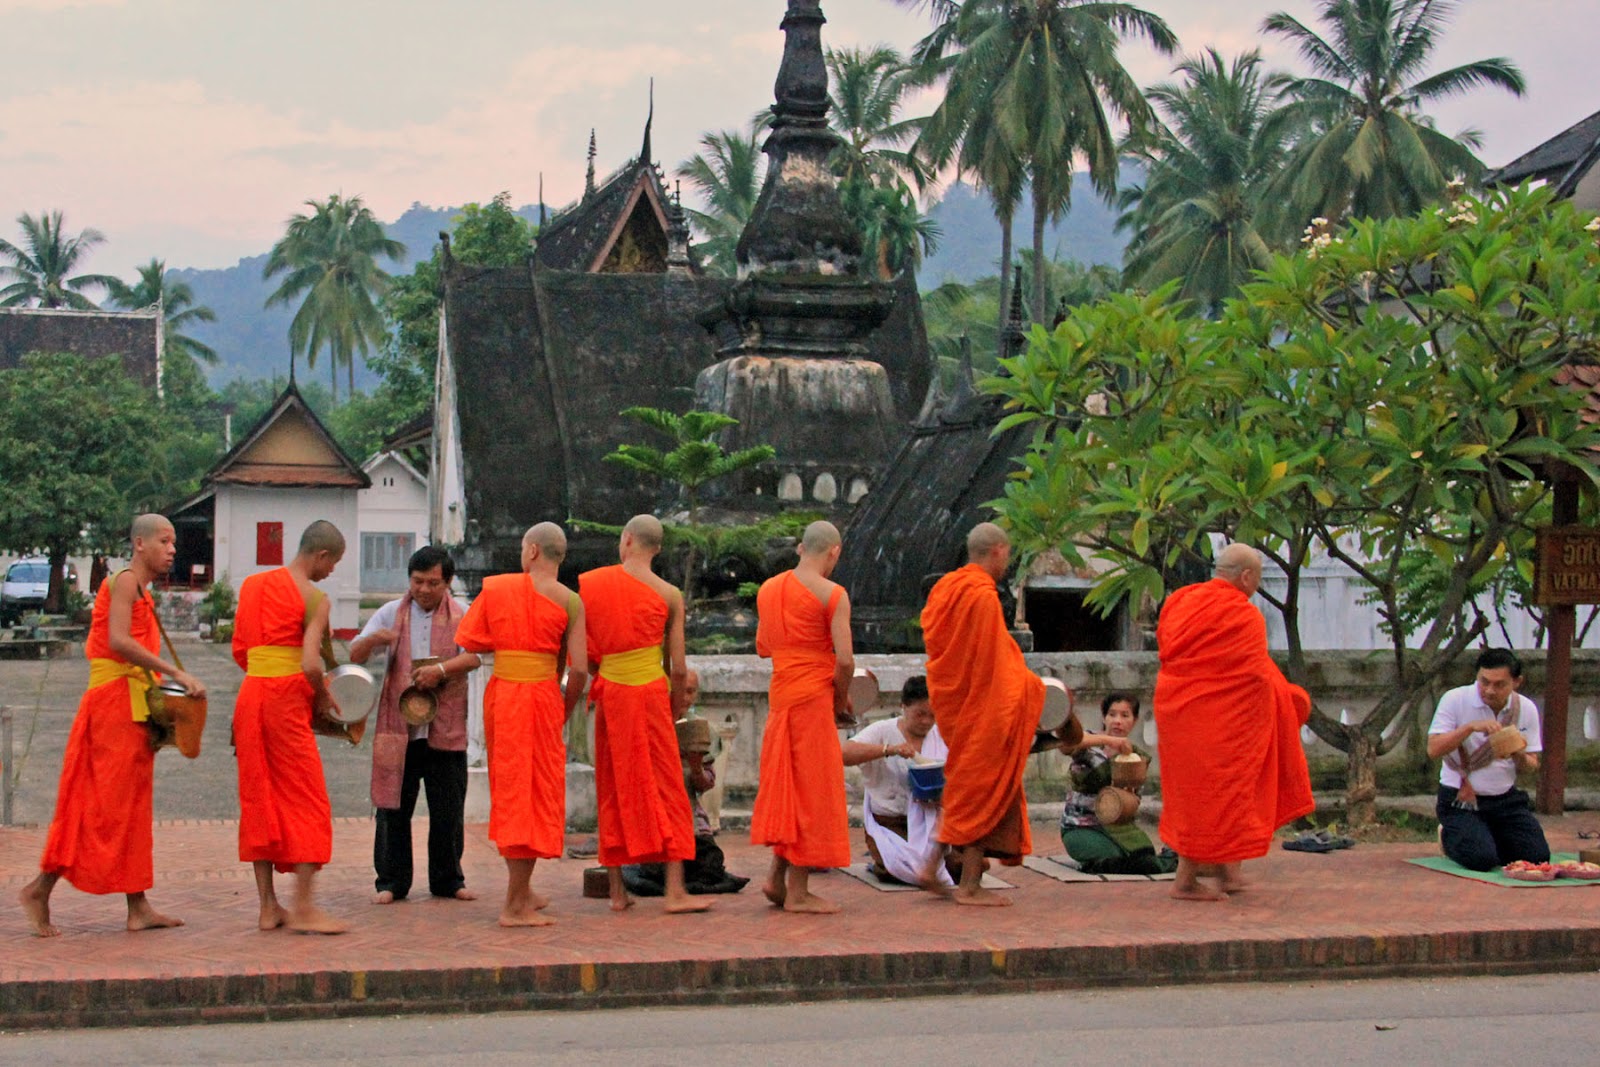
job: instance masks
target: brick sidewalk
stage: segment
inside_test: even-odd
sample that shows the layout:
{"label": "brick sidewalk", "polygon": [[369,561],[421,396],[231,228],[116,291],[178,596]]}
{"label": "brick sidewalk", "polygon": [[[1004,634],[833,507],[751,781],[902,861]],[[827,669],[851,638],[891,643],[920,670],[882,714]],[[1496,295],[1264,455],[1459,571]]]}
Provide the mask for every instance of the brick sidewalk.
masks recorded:
{"label": "brick sidewalk", "polygon": [[[997,872],[1016,887],[1012,909],[964,909],[922,894],[880,892],[837,873],[817,878],[818,891],[844,904],[833,917],[789,916],[769,907],[754,884],[700,916],[666,917],[650,899],[620,917],[579,893],[583,860],[540,863],[534,886],[551,897],[552,928],[508,931],[495,926],[505,870],[481,826],[469,827],[465,867],[482,900],[466,903],[418,897],[387,909],[369,906],[371,827],[367,819],[342,819],[335,826],[335,861],[320,879],[320,896],[354,930],[344,937],[319,938],[255,931],[255,898],[248,867],[235,862],[235,825],[212,821],[161,823],[156,832],[157,906],[188,920],[182,930],[126,934],[121,898],[90,898],[63,884],[56,893],[53,917],[66,934],[51,941],[30,937],[14,896],[36,868],[42,829],[0,830],[0,1028],[322,1017],[345,1014],[726,1002],[1017,990],[1125,983],[1569,970],[1600,966],[1600,890],[1508,890],[1426,872],[1402,862],[1428,846],[1366,845],[1327,856],[1276,851],[1245,869],[1257,886],[1219,905],[1172,902],[1163,883],[1063,884],[1018,867]],[[768,856],[732,832],[722,835],[730,869],[760,879]],[[1548,823],[1553,847],[1572,850],[1577,829],[1600,829],[1600,814],[1582,813]],[[1045,854],[1059,849],[1052,827],[1039,825],[1034,838]]]}

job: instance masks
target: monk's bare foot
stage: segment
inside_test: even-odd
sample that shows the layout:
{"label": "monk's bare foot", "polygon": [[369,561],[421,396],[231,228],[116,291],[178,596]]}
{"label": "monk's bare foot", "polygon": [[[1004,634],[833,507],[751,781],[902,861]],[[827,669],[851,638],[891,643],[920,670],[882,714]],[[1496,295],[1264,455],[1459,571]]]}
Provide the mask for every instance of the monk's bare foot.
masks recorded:
{"label": "monk's bare foot", "polygon": [[613,891],[610,896],[610,907],[612,911],[617,912],[624,911],[634,906],[634,900],[625,890],[619,892]]}
{"label": "monk's bare foot", "polygon": [[1227,894],[1197,882],[1190,885],[1174,884],[1170,894],[1173,899],[1190,901],[1213,902],[1223,901],[1227,899]]}
{"label": "monk's bare foot", "polygon": [[916,883],[923,890],[941,897],[951,897],[953,888],[938,877],[939,872],[945,865],[945,859],[941,856],[937,856],[918,872]]}
{"label": "monk's bare foot", "polygon": [[23,888],[19,894],[19,900],[32,929],[34,936],[44,938],[60,936],[60,930],[50,920],[48,896],[41,891],[36,881]]}
{"label": "monk's bare foot", "polygon": [[396,899],[394,894],[390,891],[385,890],[376,892],[372,899],[372,903],[376,905],[385,905],[392,904]]}
{"label": "monk's bare foot", "polygon": [[668,914],[681,914],[705,912],[712,907],[712,901],[690,895],[686,894],[679,897],[668,897],[665,902],[664,911]]}
{"label": "monk's bare foot", "polygon": [[528,894],[526,906],[528,910],[536,911],[545,909],[549,906],[550,900],[546,897],[536,892],[530,890]]}
{"label": "monk's bare foot", "polygon": [[826,901],[813,893],[807,893],[799,899],[790,896],[784,903],[784,910],[802,915],[835,915],[838,911],[838,905],[831,901]]}
{"label": "monk's bare foot", "polygon": [[291,913],[288,918],[287,928],[296,933],[327,935],[337,935],[347,932],[348,927],[320,909],[313,907]]}
{"label": "monk's bare foot", "polygon": [[145,930],[174,928],[184,926],[184,920],[165,915],[154,910],[147,901],[141,900],[136,903],[130,904],[127,925],[128,932],[137,932]]}
{"label": "monk's bare foot", "polygon": [[1002,896],[993,891],[979,887],[969,892],[964,892],[959,889],[955,890],[952,895],[957,904],[969,906],[1000,907],[1012,906],[1012,900]]}
{"label": "monk's bare foot", "polygon": [[764,884],[762,890],[764,896],[775,906],[784,907],[787,893],[787,888],[783,879],[769,879]]}
{"label": "monk's bare foot", "polygon": [[554,920],[541,914],[530,906],[516,909],[508,908],[502,911],[498,921],[500,926],[510,928],[536,927],[553,925]]}
{"label": "monk's bare foot", "polygon": [[1219,882],[1219,890],[1225,894],[1232,894],[1242,892],[1249,888],[1250,883],[1241,877],[1236,876],[1232,877],[1223,877]]}
{"label": "monk's bare foot", "polygon": [[797,898],[793,897],[786,900],[783,907],[786,912],[812,914],[832,914],[837,913],[841,910],[838,904],[809,893]]}
{"label": "monk's bare foot", "polygon": [[463,886],[454,892],[453,899],[464,901],[469,901],[478,899],[477,894]]}
{"label": "monk's bare foot", "polygon": [[259,929],[263,931],[270,931],[286,926],[289,920],[288,912],[278,904],[274,903],[262,908],[259,919]]}

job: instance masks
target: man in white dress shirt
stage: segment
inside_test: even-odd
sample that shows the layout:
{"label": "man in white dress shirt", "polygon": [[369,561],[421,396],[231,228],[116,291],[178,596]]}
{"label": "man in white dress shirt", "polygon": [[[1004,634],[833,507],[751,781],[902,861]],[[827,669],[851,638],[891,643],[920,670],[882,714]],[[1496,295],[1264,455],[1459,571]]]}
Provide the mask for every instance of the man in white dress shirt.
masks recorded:
{"label": "man in white dress shirt", "polygon": [[[1441,826],[1441,845],[1446,856],[1469,870],[1486,871],[1513,861],[1548,862],[1551,853],[1540,825],[1532,812],[1527,793],[1516,787],[1517,773],[1537,771],[1542,744],[1540,714],[1531,700],[1517,692],[1523,677],[1519,659],[1507,649],[1486,649],[1476,659],[1476,683],[1450,690],[1441,698],[1429,729],[1428,755],[1443,760],[1436,810]],[[1495,758],[1488,737],[1504,727],[1516,727],[1523,735],[1527,748],[1507,758]]]}
{"label": "man in white dress shirt", "polygon": [[[864,785],[862,808],[866,844],[873,861],[872,872],[883,880],[917,884],[930,850],[939,847],[931,838],[937,819],[938,806],[911,800],[907,772],[914,759],[937,762],[945,759],[948,750],[939,735],[925,676],[914,676],[903,685],[901,715],[869,724],[841,745],[844,765],[860,767]],[[954,886],[947,870],[941,865],[936,873],[943,884]]]}
{"label": "man in white dress shirt", "polygon": [[[424,789],[429,813],[428,878],[431,895],[470,901],[477,895],[466,888],[461,863],[464,846],[463,816],[467,785],[467,670],[451,670],[446,663],[460,652],[454,636],[467,607],[449,594],[454,564],[446,551],[428,545],[416,551],[408,561],[409,587],[406,595],[379,608],[350,647],[351,662],[364,664],[379,647],[387,648],[388,658],[373,737],[372,799],[376,810],[374,852],[375,904],[390,904],[407,896],[413,879],[411,821],[420,788]],[[410,685],[434,693],[438,710],[431,722],[410,726],[400,714],[398,697]]]}

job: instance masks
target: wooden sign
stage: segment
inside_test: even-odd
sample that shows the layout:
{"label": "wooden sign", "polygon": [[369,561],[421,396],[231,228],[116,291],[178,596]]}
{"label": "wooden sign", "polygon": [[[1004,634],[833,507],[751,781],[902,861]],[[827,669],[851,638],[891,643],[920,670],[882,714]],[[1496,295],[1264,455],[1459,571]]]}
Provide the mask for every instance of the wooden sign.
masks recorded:
{"label": "wooden sign", "polygon": [[1538,531],[1534,586],[1534,602],[1542,606],[1600,604],[1600,529],[1582,526],[1547,527]]}

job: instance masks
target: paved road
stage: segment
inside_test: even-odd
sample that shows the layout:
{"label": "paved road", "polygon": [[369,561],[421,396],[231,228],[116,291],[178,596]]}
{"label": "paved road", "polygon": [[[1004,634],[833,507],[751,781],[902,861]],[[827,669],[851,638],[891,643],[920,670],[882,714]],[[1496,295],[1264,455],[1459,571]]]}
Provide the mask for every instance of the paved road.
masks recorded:
{"label": "paved road", "polygon": [[1196,1065],[1428,1065],[1506,1067],[1593,1062],[1593,1036],[1600,1031],[1600,975],[1200,987],[801,1005],[377,1019],[167,1029],[0,1035],[0,1063],[49,1063],[54,1067],[181,1063],[305,1065],[361,1062],[396,1067],[461,1061],[491,1067],[529,1064],[689,1064],[710,1067],[756,1064],[1048,1063]]}

